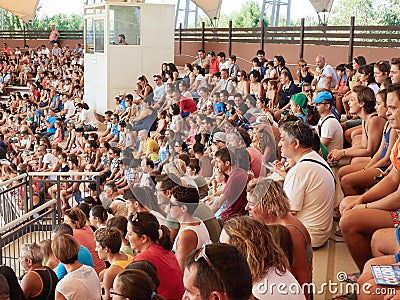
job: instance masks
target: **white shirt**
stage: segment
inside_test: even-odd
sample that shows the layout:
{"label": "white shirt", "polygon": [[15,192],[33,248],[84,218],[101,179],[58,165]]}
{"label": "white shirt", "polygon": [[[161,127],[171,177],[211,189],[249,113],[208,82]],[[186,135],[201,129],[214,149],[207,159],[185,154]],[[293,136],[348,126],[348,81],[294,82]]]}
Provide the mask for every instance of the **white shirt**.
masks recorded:
{"label": "white shirt", "polygon": [[74,103],[72,100],[67,100],[63,105],[64,110],[66,110],[66,116],[67,118],[75,114],[75,110],[76,110]]}
{"label": "white shirt", "polygon": [[261,300],[267,299],[280,300],[305,300],[303,290],[293,275],[288,271],[282,274],[277,274],[278,270],[271,268],[263,278],[253,285],[253,295],[257,298]]}
{"label": "white shirt", "polygon": [[337,78],[336,73],[332,66],[325,64],[321,71],[318,67],[316,70],[317,72],[321,72],[322,70],[322,74],[325,76],[319,76],[315,75],[315,77],[317,80],[317,90],[322,89],[324,89],[326,84],[327,78],[328,77],[332,77],[331,84],[330,82],[330,87],[333,88],[336,86],[337,82]]}
{"label": "white shirt", "polygon": [[83,108],[80,114],[79,119],[84,121],[84,125],[91,125],[95,127],[97,127],[97,120],[95,116],[93,111],[84,109]]}
{"label": "white shirt", "polygon": [[63,279],[59,281],[56,287],[56,291],[60,293],[68,300],[79,300],[83,299],[88,300],[101,300],[101,288],[99,280],[95,270],[91,267],[83,265],[77,269],[73,271],[68,273]]}
{"label": "white shirt", "polygon": [[[335,185],[333,176],[327,163],[314,150],[301,157],[299,161],[288,172],[284,182],[284,190],[288,197],[290,205],[290,209],[297,212],[297,217],[305,226],[310,233],[313,247],[318,247],[323,245],[327,240],[331,233],[334,203],[335,197]],[[301,161],[305,159],[312,159],[318,161],[327,167],[328,169],[318,163],[307,161]]]}
{"label": "white shirt", "polygon": [[229,71],[230,66],[230,62],[228,61],[223,62],[225,63],[220,62],[219,65],[219,69],[220,71],[224,69],[227,69]]}
{"label": "white shirt", "polygon": [[207,87],[207,82],[204,76],[200,74],[195,78],[195,81],[199,81],[199,86],[198,84],[197,91],[201,90],[200,89],[200,88],[205,87]]}
{"label": "white shirt", "polygon": [[179,239],[181,234],[186,230],[192,230],[197,236],[197,240],[198,238],[196,249],[198,249],[206,242],[211,239],[210,238],[209,233],[206,226],[205,226],[204,222],[197,218],[196,218],[200,223],[199,225],[191,226],[183,226],[181,225],[180,229],[175,239],[172,250],[175,254],[177,249],[177,243]]}
{"label": "white shirt", "polygon": [[324,118],[319,120],[318,124],[318,128],[321,128],[321,133],[320,138],[329,138],[331,139],[328,145],[327,144],[327,148],[330,152],[335,149],[342,149],[343,147],[343,131],[342,127],[339,122],[333,115],[334,114],[330,114]]}

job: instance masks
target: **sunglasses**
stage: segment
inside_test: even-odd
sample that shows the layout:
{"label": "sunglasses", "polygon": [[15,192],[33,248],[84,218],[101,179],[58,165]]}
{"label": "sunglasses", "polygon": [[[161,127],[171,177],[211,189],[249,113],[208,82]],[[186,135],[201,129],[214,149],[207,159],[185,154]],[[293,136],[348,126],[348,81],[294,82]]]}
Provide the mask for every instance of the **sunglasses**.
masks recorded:
{"label": "sunglasses", "polygon": [[119,296],[124,298],[128,298],[124,295],[119,293],[114,292],[112,288],[109,290],[110,299],[111,298],[113,298],[115,296]]}
{"label": "sunglasses", "polygon": [[226,291],[226,286],[219,273],[206,253],[206,248],[211,242],[207,240],[197,252],[194,258],[194,261],[197,262],[201,259],[204,259],[208,266],[220,281],[222,283],[224,291]]}

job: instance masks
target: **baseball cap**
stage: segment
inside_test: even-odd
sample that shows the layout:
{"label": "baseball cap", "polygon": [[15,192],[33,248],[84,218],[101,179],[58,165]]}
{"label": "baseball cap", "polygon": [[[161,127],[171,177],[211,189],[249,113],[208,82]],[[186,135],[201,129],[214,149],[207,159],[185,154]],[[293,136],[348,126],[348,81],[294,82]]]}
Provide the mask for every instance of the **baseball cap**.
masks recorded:
{"label": "baseball cap", "polygon": [[120,96],[124,96],[127,94],[123,91],[120,91],[118,95]]}
{"label": "baseball cap", "polygon": [[226,134],[223,132],[218,132],[213,135],[213,142],[219,142],[226,143]]}
{"label": "baseball cap", "polygon": [[325,100],[332,100],[333,98],[331,93],[327,91],[321,91],[320,93],[319,91],[315,99],[313,99],[313,102],[316,103],[320,103]]}
{"label": "baseball cap", "polygon": [[162,76],[158,74],[156,74],[152,76],[154,77],[153,78],[163,79],[162,78]]}
{"label": "baseball cap", "polygon": [[306,95],[302,93],[298,93],[298,94],[293,95],[291,99],[298,105],[301,107],[304,114],[307,115],[308,113],[307,108],[306,110],[308,100]]}

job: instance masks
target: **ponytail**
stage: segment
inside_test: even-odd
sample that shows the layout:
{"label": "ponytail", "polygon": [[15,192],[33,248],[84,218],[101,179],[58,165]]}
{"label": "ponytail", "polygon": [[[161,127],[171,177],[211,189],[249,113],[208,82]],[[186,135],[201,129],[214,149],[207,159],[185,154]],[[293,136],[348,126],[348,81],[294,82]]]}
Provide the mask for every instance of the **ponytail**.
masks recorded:
{"label": "ponytail", "polygon": [[164,249],[169,251],[173,249],[172,248],[173,245],[170,238],[170,232],[168,228],[164,225],[161,225],[160,227],[161,233],[160,237],[158,240],[158,244],[162,246]]}

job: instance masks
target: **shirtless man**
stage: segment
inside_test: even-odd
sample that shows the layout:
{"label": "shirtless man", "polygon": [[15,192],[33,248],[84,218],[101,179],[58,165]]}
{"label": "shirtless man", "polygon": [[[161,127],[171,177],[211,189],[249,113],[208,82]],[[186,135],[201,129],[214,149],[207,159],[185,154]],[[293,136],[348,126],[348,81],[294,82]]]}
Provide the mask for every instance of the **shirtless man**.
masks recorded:
{"label": "shirtless man", "polygon": [[52,46],[56,43],[57,43],[58,38],[60,35],[60,33],[56,30],[55,25],[52,25],[51,28],[51,32],[49,36],[49,40]]}

